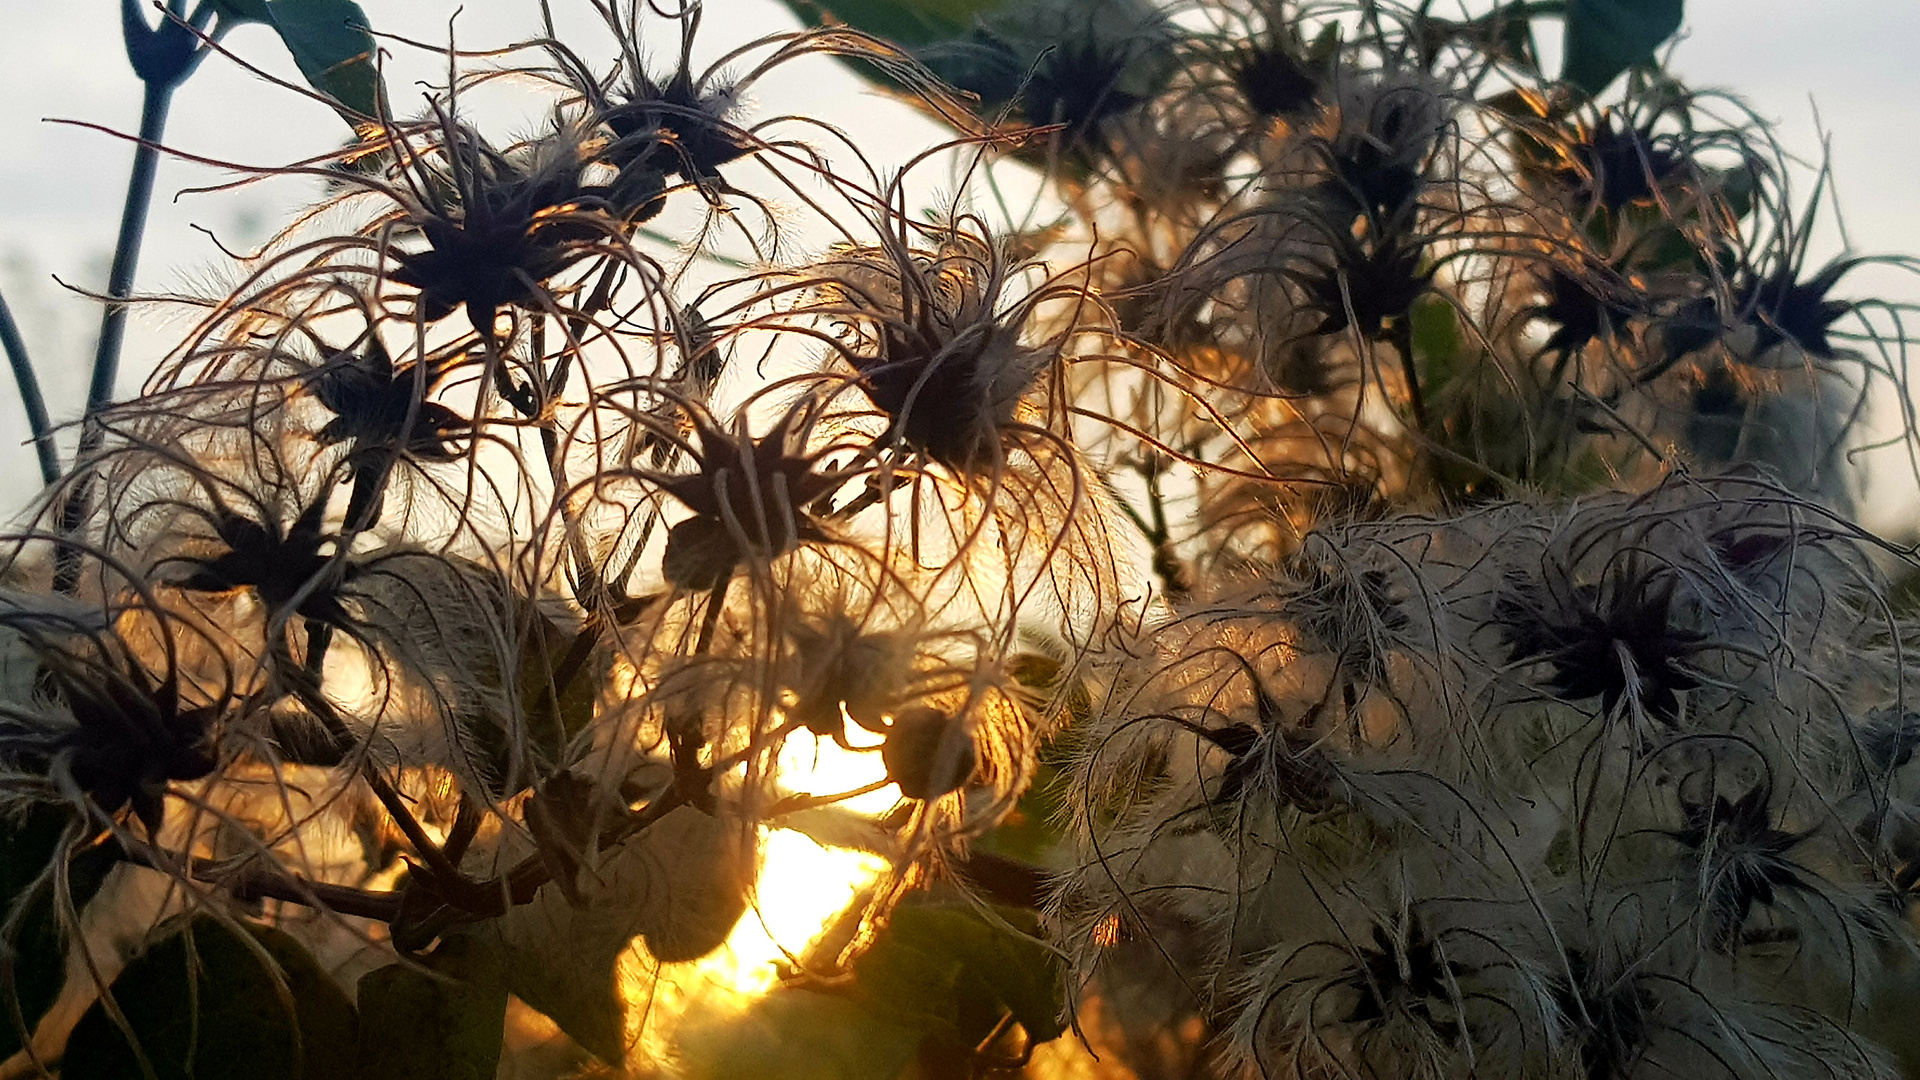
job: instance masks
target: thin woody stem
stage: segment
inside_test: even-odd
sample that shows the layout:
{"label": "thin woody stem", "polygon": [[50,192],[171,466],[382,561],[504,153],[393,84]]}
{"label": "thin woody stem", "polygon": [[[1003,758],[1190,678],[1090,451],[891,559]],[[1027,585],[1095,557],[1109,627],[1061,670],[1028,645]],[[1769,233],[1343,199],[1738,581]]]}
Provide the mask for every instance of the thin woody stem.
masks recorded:
{"label": "thin woody stem", "polygon": [[52,436],[52,427],[43,396],[25,344],[3,296],[0,296],[0,346],[6,353],[26,415],[44,484],[50,486],[58,479],[60,472],[58,457]]}

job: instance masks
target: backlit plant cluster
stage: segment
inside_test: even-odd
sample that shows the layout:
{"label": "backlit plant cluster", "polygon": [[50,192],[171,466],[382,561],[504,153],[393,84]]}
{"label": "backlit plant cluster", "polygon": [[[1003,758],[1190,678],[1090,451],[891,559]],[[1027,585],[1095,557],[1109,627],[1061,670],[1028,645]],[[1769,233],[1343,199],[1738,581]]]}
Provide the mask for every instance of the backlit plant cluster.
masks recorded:
{"label": "backlit plant cluster", "polygon": [[[1885,579],[1904,553],[1848,522],[1863,445],[1870,394],[1902,400],[1896,306],[1839,298],[1858,257],[1810,266],[1807,235],[1821,196],[1789,190],[1790,161],[1734,98],[1690,90],[1652,64],[1557,82],[1534,62],[1532,4],[1453,18],[1370,3],[1011,1],[944,35],[886,8],[793,5],[813,23],[696,63],[716,11],[593,0],[604,34],[445,56],[444,84],[355,114],[357,141],[335,159],[275,171],[325,181],[327,200],[238,264],[224,295],[154,298],[194,318],[139,397],[94,416],[97,443],[18,529],[1,609],[0,799],[7,811],[0,1044],[26,1074],[172,1076],[244,1059],[250,1076],[788,1075],[797,1054],[828,1076],[1554,1077],[1899,1075],[1920,843],[1908,650],[1920,642]],[[758,886],[775,830],[869,855],[878,868],[746,1015],[675,1042],[650,1016],[684,1007],[670,979],[786,898]],[[792,67],[845,63],[953,129],[952,139],[887,174],[828,121],[754,114],[753,87]],[[483,129],[466,105],[509,84],[541,95],[533,129],[513,141]],[[570,1048],[542,1066],[500,1052],[538,1012]]]}

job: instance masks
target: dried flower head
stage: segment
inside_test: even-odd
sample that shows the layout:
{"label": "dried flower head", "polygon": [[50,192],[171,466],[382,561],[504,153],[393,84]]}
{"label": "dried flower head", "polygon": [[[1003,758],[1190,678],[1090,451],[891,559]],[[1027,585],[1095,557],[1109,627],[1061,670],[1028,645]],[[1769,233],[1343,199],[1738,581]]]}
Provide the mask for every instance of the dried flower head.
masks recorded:
{"label": "dried flower head", "polygon": [[[621,179],[615,183],[658,199],[665,177],[677,175],[693,183],[725,190],[719,168],[756,151],[760,141],[735,123],[745,82],[722,79],[718,65],[696,73],[690,57],[704,12],[704,4],[693,1],[677,12],[680,40],[678,64],[671,74],[661,79],[649,73],[638,51],[638,25],[629,26],[613,4],[600,10],[622,47],[618,82],[603,96],[598,83],[584,79],[582,88],[590,91],[594,122],[610,130],[612,139],[598,157],[616,169]],[[615,200],[633,221],[658,213],[658,203],[631,199]]]}
{"label": "dried flower head", "polygon": [[446,374],[440,359],[434,356],[396,367],[379,338],[371,336],[361,351],[336,351],[310,376],[311,394],[334,416],[314,436],[323,445],[347,444],[346,459],[354,487],[343,519],[351,527],[370,527],[378,521],[387,476],[395,462],[403,458],[424,462],[449,462],[461,453],[460,436],[471,431],[471,423],[448,406],[429,399]]}
{"label": "dried flower head", "polygon": [[254,593],[271,610],[298,614],[326,625],[345,627],[352,621],[338,591],[353,575],[353,564],[333,551],[335,538],[323,531],[325,499],[312,503],[284,528],[271,514],[258,521],[218,505],[209,515],[219,546],[212,555],[170,557],[155,568],[183,564],[188,573],[172,582],[180,588],[219,595],[244,590]]}
{"label": "dried flower head", "polygon": [[748,434],[744,417],[736,420],[730,433],[699,406],[686,409],[698,446],[674,438],[699,470],[686,476],[643,471],[644,476],[693,512],[669,530],[662,566],[668,581],[680,589],[703,590],[723,586],[743,563],[766,563],[794,550],[804,543],[830,540],[820,502],[851,479],[851,470],[823,468],[824,451],[809,445],[821,406],[814,399],[803,399],[790,406],[770,431],[758,437]]}
{"label": "dried flower head", "polygon": [[384,193],[398,204],[389,228],[416,233],[425,246],[390,248],[392,281],[418,289],[420,317],[431,324],[463,308],[475,330],[486,338],[496,334],[495,317],[504,307],[542,309],[548,281],[581,261],[606,251],[603,242],[618,237],[622,226],[605,212],[605,203],[584,189],[583,133],[559,120],[549,137],[506,150],[495,149],[480,133],[437,104],[437,122],[416,132],[401,128],[389,136],[398,160],[394,181],[358,181]]}
{"label": "dried flower head", "polygon": [[[230,704],[224,687],[211,686],[212,697],[202,698],[169,663],[157,674],[149,670],[117,633],[70,622],[58,614],[51,622],[28,606],[0,615],[9,635],[17,634],[39,671],[37,700],[10,703],[0,715],[0,760],[7,768],[47,777],[57,798],[84,799],[94,808],[86,817],[97,824],[97,813],[116,818],[124,809],[143,825],[150,840],[160,838],[167,794],[173,782],[200,780],[218,769],[222,755],[218,736]],[[171,646],[175,636],[163,629],[163,640]]]}
{"label": "dried flower head", "polygon": [[[809,270],[819,277],[818,298],[801,309],[841,328],[840,356],[859,374],[859,386],[891,421],[891,438],[962,474],[991,469],[999,457],[1002,431],[1018,422],[1019,411],[1054,361],[1054,346],[1027,340],[1033,308],[1066,292],[1072,286],[1055,280],[1020,298],[1013,295],[1023,270],[968,217],[934,230],[902,224],[877,247],[841,249]],[[910,246],[916,232],[937,243],[929,249]]]}
{"label": "dried flower head", "polygon": [[1600,698],[1602,714],[1611,718],[1624,703],[1632,714],[1668,724],[1679,718],[1681,692],[1701,686],[1696,659],[1715,645],[1697,599],[1686,591],[1683,577],[1673,568],[1624,561],[1609,565],[1597,581],[1571,580],[1565,567],[1549,567],[1541,579],[1516,581],[1498,603],[1513,663],[1545,663],[1549,669],[1543,684],[1555,695],[1573,703]]}

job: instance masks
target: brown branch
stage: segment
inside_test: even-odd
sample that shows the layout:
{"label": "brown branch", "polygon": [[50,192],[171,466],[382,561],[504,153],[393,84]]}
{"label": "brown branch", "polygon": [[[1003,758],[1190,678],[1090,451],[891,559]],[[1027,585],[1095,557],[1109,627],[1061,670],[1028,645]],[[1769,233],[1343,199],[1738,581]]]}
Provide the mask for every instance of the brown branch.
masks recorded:
{"label": "brown branch", "polygon": [[395,891],[377,892],[312,880],[282,872],[254,868],[228,876],[219,876],[200,865],[206,860],[195,860],[194,878],[216,885],[238,900],[273,899],[328,910],[339,914],[361,917],[389,923],[399,916],[405,894]]}
{"label": "brown branch", "polygon": [[124,840],[117,845],[116,854],[127,862],[170,875],[179,875],[183,864],[190,879],[217,888],[237,900],[274,899],[328,910],[341,914],[389,922],[400,913],[403,893],[392,891],[375,891],[317,881],[255,863],[235,867],[231,862],[198,857],[188,858],[167,849],[128,845]]}

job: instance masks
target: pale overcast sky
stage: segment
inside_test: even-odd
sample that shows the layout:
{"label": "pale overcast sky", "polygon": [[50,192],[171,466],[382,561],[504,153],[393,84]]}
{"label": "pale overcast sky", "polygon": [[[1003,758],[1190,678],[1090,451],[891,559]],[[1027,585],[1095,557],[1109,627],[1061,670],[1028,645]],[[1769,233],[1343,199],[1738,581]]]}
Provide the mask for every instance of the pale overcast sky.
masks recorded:
{"label": "pale overcast sky", "polygon": [[[114,0],[0,0],[0,259],[0,285],[24,329],[56,420],[73,418],[83,397],[97,316],[91,303],[63,292],[51,275],[86,288],[101,289],[125,186],[130,147],[100,134],[41,122],[46,117],[84,118],[131,131],[137,124],[140,88],[124,58]],[[1691,84],[1734,90],[1779,127],[1785,145],[1811,160],[1819,156],[1814,109],[1827,133],[1850,238],[1856,250],[1920,254],[1920,2],[1907,0],[1688,0],[1688,32],[1672,64]],[[206,156],[268,166],[321,152],[347,133],[325,108],[262,82],[215,56],[176,95],[167,143]],[[259,240],[314,195],[310,182],[278,181],[236,193],[172,198],[179,189],[228,178],[217,172],[170,160],[163,165],[137,288],[146,291],[191,287],[218,253],[196,223],[237,248]],[[791,77],[763,84],[757,96],[762,111],[829,116],[859,139],[901,157],[939,140],[943,132],[901,106],[879,98],[830,63],[794,65]],[[0,374],[0,513],[29,499],[39,484],[12,387]],[[533,0],[468,0],[456,26],[462,45],[497,45],[523,37],[533,28]],[[706,37],[713,46],[793,24],[774,0],[709,0]],[[424,0],[361,0],[376,28],[412,37],[444,41],[449,4]],[[132,327],[123,363],[122,393],[134,390],[180,328],[142,317]],[[231,34],[227,45],[263,68],[297,81],[291,61],[267,29],[250,25]],[[1920,281],[1888,272],[1867,272],[1848,280],[1846,289],[1920,302]],[[554,0],[597,63],[612,55],[583,3]],[[438,73],[412,50],[398,49],[388,77],[395,90]],[[1816,246],[1815,259],[1840,250],[1838,234],[1829,230]]]}

